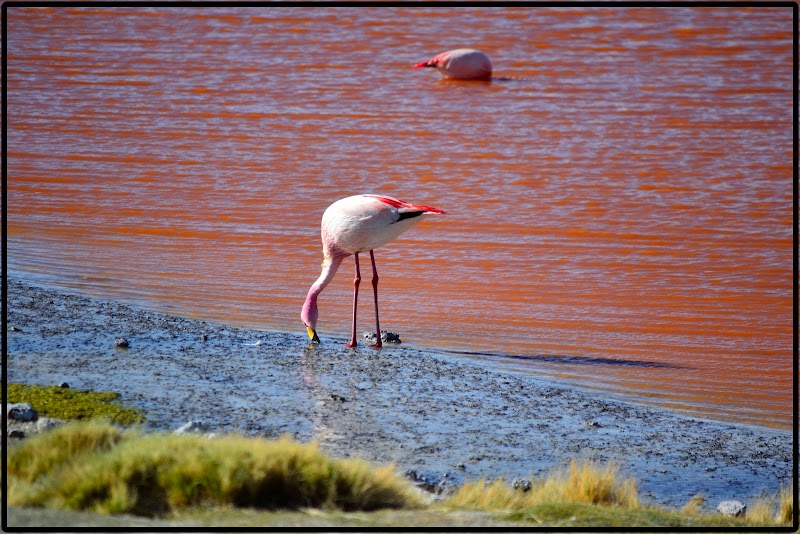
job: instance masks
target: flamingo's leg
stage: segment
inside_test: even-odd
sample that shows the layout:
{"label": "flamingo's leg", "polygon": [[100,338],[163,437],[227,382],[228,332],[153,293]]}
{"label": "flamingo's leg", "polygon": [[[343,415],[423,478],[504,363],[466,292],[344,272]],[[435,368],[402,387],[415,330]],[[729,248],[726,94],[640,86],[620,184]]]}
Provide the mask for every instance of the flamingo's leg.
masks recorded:
{"label": "flamingo's leg", "polygon": [[379,278],[376,267],[373,250],[370,250],[370,254],[373,273],[372,283],[374,295],[376,330],[377,342],[370,348],[381,348],[382,346],[381,333],[379,321],[378,300],[378,290],[377,292]]}
{"label": "flamingo's leg", "polygon": [[357,346],[356,335],[357,308],[358,290],[361,279],[359,264],[358,252],[354,254],[355,262],[354,296],[353,299],[353,310],[352,333],[350,342],[345,345],[348,347],[353,348]]}

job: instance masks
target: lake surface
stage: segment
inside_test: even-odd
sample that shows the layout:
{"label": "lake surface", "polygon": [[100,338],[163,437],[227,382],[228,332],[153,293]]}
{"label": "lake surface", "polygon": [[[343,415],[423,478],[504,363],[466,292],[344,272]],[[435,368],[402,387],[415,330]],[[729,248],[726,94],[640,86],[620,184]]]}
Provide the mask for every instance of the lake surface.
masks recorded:
{"label": "lake surface", "polygon": [[[333,200],[356,193],[381,193],[447,210],[447,215],[432,217],[375,253],[381,280],[381,325],[414,346],[446,350],[518,371],[550,376],[707,417],[786,428],[792,425],[792,8],[557,8],[317,7],[134,8],[12,7],[8,7],[8,266],[11,275],[186,316],[269,330],[305,332],[298,313],[322,261],[319,225],[322,212]],[[491,57],[495,70],[492,82],[453,82],[411,65],[458,46],[479,48]],[[343,343],[350,330],[353,266],[349,259],[319,299],[322,343]],[[374,328],[368,283],[362,292],[359,331]]]}

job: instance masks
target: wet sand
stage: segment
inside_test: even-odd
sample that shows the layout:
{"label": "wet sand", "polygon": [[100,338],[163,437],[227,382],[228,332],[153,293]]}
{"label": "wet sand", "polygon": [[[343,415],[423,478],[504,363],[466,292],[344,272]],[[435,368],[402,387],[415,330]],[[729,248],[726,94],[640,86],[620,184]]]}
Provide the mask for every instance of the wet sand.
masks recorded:
{"label": "wet sand", "polygon": [[[317,438],[323,451],[338,457],[361,457],[379,464],[389,463],[432,484],[457,485],[469,480],[537,476],[576,457],[619,462],[623,473],[638,478],[642,500],[678,508],[698,493],[706,496],[706,508],[712,511],[721,500],[735,498],[748,502],[764,492],[775,493],[792,474],[792,434],[788,431],[695,418],[491,365],[486,360],[401,346],[386,346],[378,352],[363,345],[356,350],[344,348],[342,339],[324,338],[322,345],[310,347],[304,332],[288,333],[253,330],[168,315],[10,279],[8,283],[8,381],[44,385],[66,382],[73,388],[119,391],[122,403],[143,410],[152,429],[173,430],[192,419],[201,420],[217,432],[235,432],[272,438],[287,434],[305,442]],[[128,349],[114,347],[116,338],[127,338]]]}

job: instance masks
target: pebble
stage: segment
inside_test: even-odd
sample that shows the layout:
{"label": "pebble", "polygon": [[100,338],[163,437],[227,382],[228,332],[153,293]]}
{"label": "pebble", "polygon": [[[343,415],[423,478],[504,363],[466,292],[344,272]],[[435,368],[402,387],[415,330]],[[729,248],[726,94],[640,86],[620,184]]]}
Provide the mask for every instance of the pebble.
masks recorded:
{"label": "pebble", "polygon": [[115,347],[122,348],[129,348],[130,345],[128,340],[123,337],[119,337],[121,338],[116,338],[115,343]]}
{"label": "pebble", "polygon": [[39,432],[43,432],[57,427],[62,425],[67,422],[61,419],[45,417],[40,417],[36,423],[36,430]]}
{"label": "pebble", "polygon": [[191,420],[173,432],[176,434],[199,433],[207,432],[211,429],[207,424],[202,421],[198,420]]}
{"label": "pebble", "polygon": [[531,490],[532,484],[530,480],[526,478],[515,478],[512,482],[512,488],[519,491],[523,492],[527,492]]}
{"label": "pebble", "polygon": [[69,389],[69,384],[65,382],[63,382],[59,384],[59,386],[60,388]]}

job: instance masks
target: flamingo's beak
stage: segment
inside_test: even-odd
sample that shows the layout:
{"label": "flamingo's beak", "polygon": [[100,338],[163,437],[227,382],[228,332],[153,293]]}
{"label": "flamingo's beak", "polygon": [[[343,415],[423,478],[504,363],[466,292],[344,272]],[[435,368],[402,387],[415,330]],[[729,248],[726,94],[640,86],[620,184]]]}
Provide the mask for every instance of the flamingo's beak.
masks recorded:
{"label": "flamingo's beak", "polygon": [[430,65],[429,62],[430,61],[424,61],[419,63],[412,68],[416,69],[426,67],[431,67],[434,65]]}
{"label": "flamingo's beak", "polygon": [[311,342],[319,344],[320,340],[314,329],[310,327],[307,327],[307,331]]}

